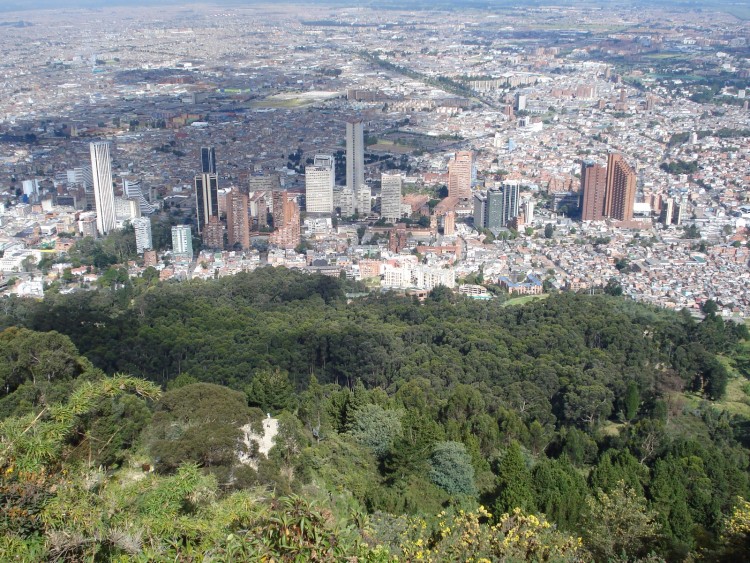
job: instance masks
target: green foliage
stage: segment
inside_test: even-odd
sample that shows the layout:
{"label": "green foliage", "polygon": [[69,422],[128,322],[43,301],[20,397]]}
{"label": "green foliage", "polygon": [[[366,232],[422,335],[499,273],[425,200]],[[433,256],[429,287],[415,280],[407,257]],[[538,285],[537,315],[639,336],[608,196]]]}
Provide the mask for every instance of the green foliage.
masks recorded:
{"label": "green foliage", "polygon": [[247,394],[248,404],[259,408],[265,412],[278,412],[285,409],[291,409],[294,404],[294,391],[287,373],[278,369],[273,370],[260,370],[254,373],[253,378],[247,390]]}
{"label": "green foliage", "polygon": [[356,441],[369,449],[379,458],[384,458],[389,451],[394,441],[401,433],[400,413],[396,411],[386,410],[378,405],[368,404],[359,408],[353,412],[349,431]]}
{"label": "green foliage", "polygon": [[599,561],[612,560],[617,557],[633,558],[647,555],[657,536],[657,528],[654,514],[646,507],[646,500],[629,487],[621,480],[608,494],[600,490],[596,494],[587,499],[587,507],[583,517],[583,528],[585,544]]}
{"label": "green foliage", "polygon": [[213,384],[197,383],[168,391],[163,396],[156,409],[149,433],[148,448],[155,460],[157,469],[163,472],[175,472],[183,463],[192,462],[204,468],[211,469],[233,466],[237,461],[237,454],[245,451],[240,428],[249,421],[249,413],[244,394]]}
{"label": "green foliage", "polygon": [[474,470],[471,464],[471,460],[463,444],[449,441],[436,443],[430,458],[430,468],[429,476],[430,480],[450,494],[461,494],[472,495],[477,491],[474,482]]}
{"label": "green foliage", "polygon": [[531,473],[527,467],[518,442],[514,441],[505,452],[497,466],[497,498],[494,505],[495,514],[510,512],[517,508],[527,512],[532,512],[535,507]]}

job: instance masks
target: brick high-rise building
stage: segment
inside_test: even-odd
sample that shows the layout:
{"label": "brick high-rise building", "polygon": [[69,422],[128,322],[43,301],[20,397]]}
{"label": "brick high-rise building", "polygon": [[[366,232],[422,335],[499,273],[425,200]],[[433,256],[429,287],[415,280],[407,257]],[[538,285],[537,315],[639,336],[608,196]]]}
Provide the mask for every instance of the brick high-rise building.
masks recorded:
{"label": "brick high-rise building", "polygon": [[610,218],[621,221],[630,221],[633,217],[633,210],[636,192],[636,174],[630,166],[626,163],[621,154],[610,153],[608,158],[605,206],[605,215]]}
{"label": "brick high-rise building", "polygon": [[210,216],[208,223],[204,225],[203,234],[203,244],[204,248],[214,250],[223,250],[224,246],[224,225],[217,216]]}
{"label": "brick high-rise building", "polygon": [[249,202],[248,196],[233,189],[227,196],[226,216],[227,222],[228,245],[230,249],[234,249],[237,244],[243,249],[250,248]]}
{"label": "brick high-rise building", "polygon": [[300,213],[299,207],[296,201],[288,197],[283,198],[281,213],[281,225],[275,229],[269,238],[269,243],[287,249],[292,249],[299,245],[301,240]]}
{"label": "brick high-rise building", "polygon": [[450,162],[448,166],[449,172],[449,181],[448,186],[449,196],[463,199],[467,199],[471,198],[471,190],[473,170],[473,155],[472,151],[458,151],[455,156]]}
{"label": "brick high-rise building", "polygon": [[604,219],[605,215],[605,200],[607,188],[607,169],[603,166],[590,161],[583,161],[581,169],[581,190],[583,194],[582,213],[581,219],[584,221],[598,221]]}

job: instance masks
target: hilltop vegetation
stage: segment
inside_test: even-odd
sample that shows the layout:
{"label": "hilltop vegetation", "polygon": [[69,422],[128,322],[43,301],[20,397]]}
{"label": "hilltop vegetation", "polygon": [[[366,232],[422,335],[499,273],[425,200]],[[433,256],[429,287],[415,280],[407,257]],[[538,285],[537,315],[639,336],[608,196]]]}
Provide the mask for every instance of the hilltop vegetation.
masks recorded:
{"label": "hilltop vegetation", "polygon": [[[387,294],[346,303],[344,281],[283,270],[266,269],[213,281],[170,284],[139,280],[120,289],[51,297],[42,302],[6,301],[0,336],[2,394],[0,398],[1,556],[17,555],[19,559],[123,559],[332,560],[355,556],[364,561],[502,559],[566,560],[662,558],[677,561],[695,555],[730,560],[748,546],[748,418],[715,407],[731,379],[746,373],[748,329],[710,314],[700,322],[685,314],[655,309],[615,297],[561,294],[519,306],[470,301],[439,287],[424,303]],[[279,420],[278,436],[267,458],[243,440],[245,427],[258,434],[267,412]]]}

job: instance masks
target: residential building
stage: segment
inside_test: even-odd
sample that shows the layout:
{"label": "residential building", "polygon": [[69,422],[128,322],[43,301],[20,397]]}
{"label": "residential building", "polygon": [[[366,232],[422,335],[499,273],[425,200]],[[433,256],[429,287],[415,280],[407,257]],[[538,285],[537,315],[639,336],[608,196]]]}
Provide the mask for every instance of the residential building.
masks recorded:
{"label": "residential building", "polygon": [[131,223],[134,229],[135,233],[137,253],[142,254],[147,250],[153,249],[151,221],[148,217],[137,217],[132,220]]}
{"label": "residential building", "polygon": [[249,202],[248,195],[234,189],[227,194],[227,201],[226,216],[228,245],[230,249],[234,249],[238,245],[243,249],[250,249]]}
{"label": "residential building", "polygon": [[189,225],[180,225],[178,226],[173,226],[171,230],[172,234],[172,248],[174,254],[185,255],[191,260],[193,255],[192,240],[192,233]]}
{"label": "residential building", "polygon": [[473,151],[458,151],[448,165],[449,173],[449,179],[448,186],[449,196],[468,200],[471,196],[471,190],[473,175]]}
{"label": "residential building", "polygon": [[583,161],[581,168],[581,190],[583,194],[582,210],[581,221],[599,221],[605,218],[605,198],[607,191],[607,169],[603,166],[590,161]]}
{"label": "residential building", "polygon": [[631,221],[633,217],[633,209],[636,192],[636,174],[626,162],[621,154],[610,153],[608,158],[607,171],[607,188],[605,202],[605,213],[607,217],[621,221]]}
{"label": "residential building", "polygon": [[381,176],[381,217],[389,221],[394,222],[401,218],[402,196],[402,179],[400,174],[389,174],[383,173]]}

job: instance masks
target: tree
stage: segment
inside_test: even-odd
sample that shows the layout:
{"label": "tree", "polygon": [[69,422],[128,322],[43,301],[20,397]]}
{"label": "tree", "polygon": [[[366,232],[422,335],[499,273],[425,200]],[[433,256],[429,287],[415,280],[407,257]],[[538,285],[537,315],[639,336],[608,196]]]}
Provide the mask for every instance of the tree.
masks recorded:
{"label": "tree", "polygon": [[621,285],[615,277],[611,277],[604,288],[604,292],[609,295],[616,296],[620,296],[624,293]]}
{"label": "tree", "polygon": [[383,459],[389,451],[394,441],[401,433],[400,413],[392,410],[386,410],[378,405],[367,404],[355,410],[349,432],[357,442],[371,450],[379,459]]}
{"label": "tree", "polygon": [[637,384],[636,382],[631,380],[627,385],[625,397],[623,402],[624,404],[624,414],[627,421],[633,420],[637,414],[640,404],[640,395]]}
{"label": "tree", "polygon": [[549,239],[553,238],[554,233],[555,229],[554,225],[551,223],[547,223],[544,230],[544,238]]}
{"label": "tree", "polygon": [[430,467],[429,476],[430,480],[450,494],[455,495],[461,494],[472,495],[476,493],[476,488],[474,482],[474,469],[471,463],[471,459],[466,450],[465,446],[461,443],[448,441],[436,443],[430,458]]}
{"label": "tree", "polygon": [[591,427],[598,423],[602,417],[608,417],[612,411],[612,404],[614,397],[613,392],[603,385],[599,384],[574,386],[565,394],[565,415],[568,419],[582,422]]}
{"label": "tree", "polygon": [[182,463],[193,462],[204,468],[230,467],[236,463],[238,453],[245,451],[241,427],[249,421],[249,411],[244,394],[218,385],[203,383],[197,383],[168,391],[163,396],[154,414],[147,448],[155,460],[157,469],[163,472],[174,472]]}
{"label": "tree", "polygon": [[601,490],[587,499],[582,525],[585,543],[599,562],[624,557],[628,559],[645,556],[657,537],[657,527],[655,523],[655,514],[647,508],[646,500],[621,480],[609,494]]}
{"label": "tree", "polygon": [[250,384],[247,390],[247,397],[249,406],[254,406],[259,408],[264,412],[278,412],[285,409],[291,409],[295,401],[294,394],[294,390],[289,380],[287,372],[279,370],[277,367],[274,371],[265,369],[256,371]]}
{"label": "tree", "polygon": [[531,475],[527,467],[519,444],[514,440],[504,454],[497,466],[496,472],[497,476],[496,500],[494,506],[494,510],[497,515],[511,512],[518,507],[524,511],[533,511],[535,507]]}

